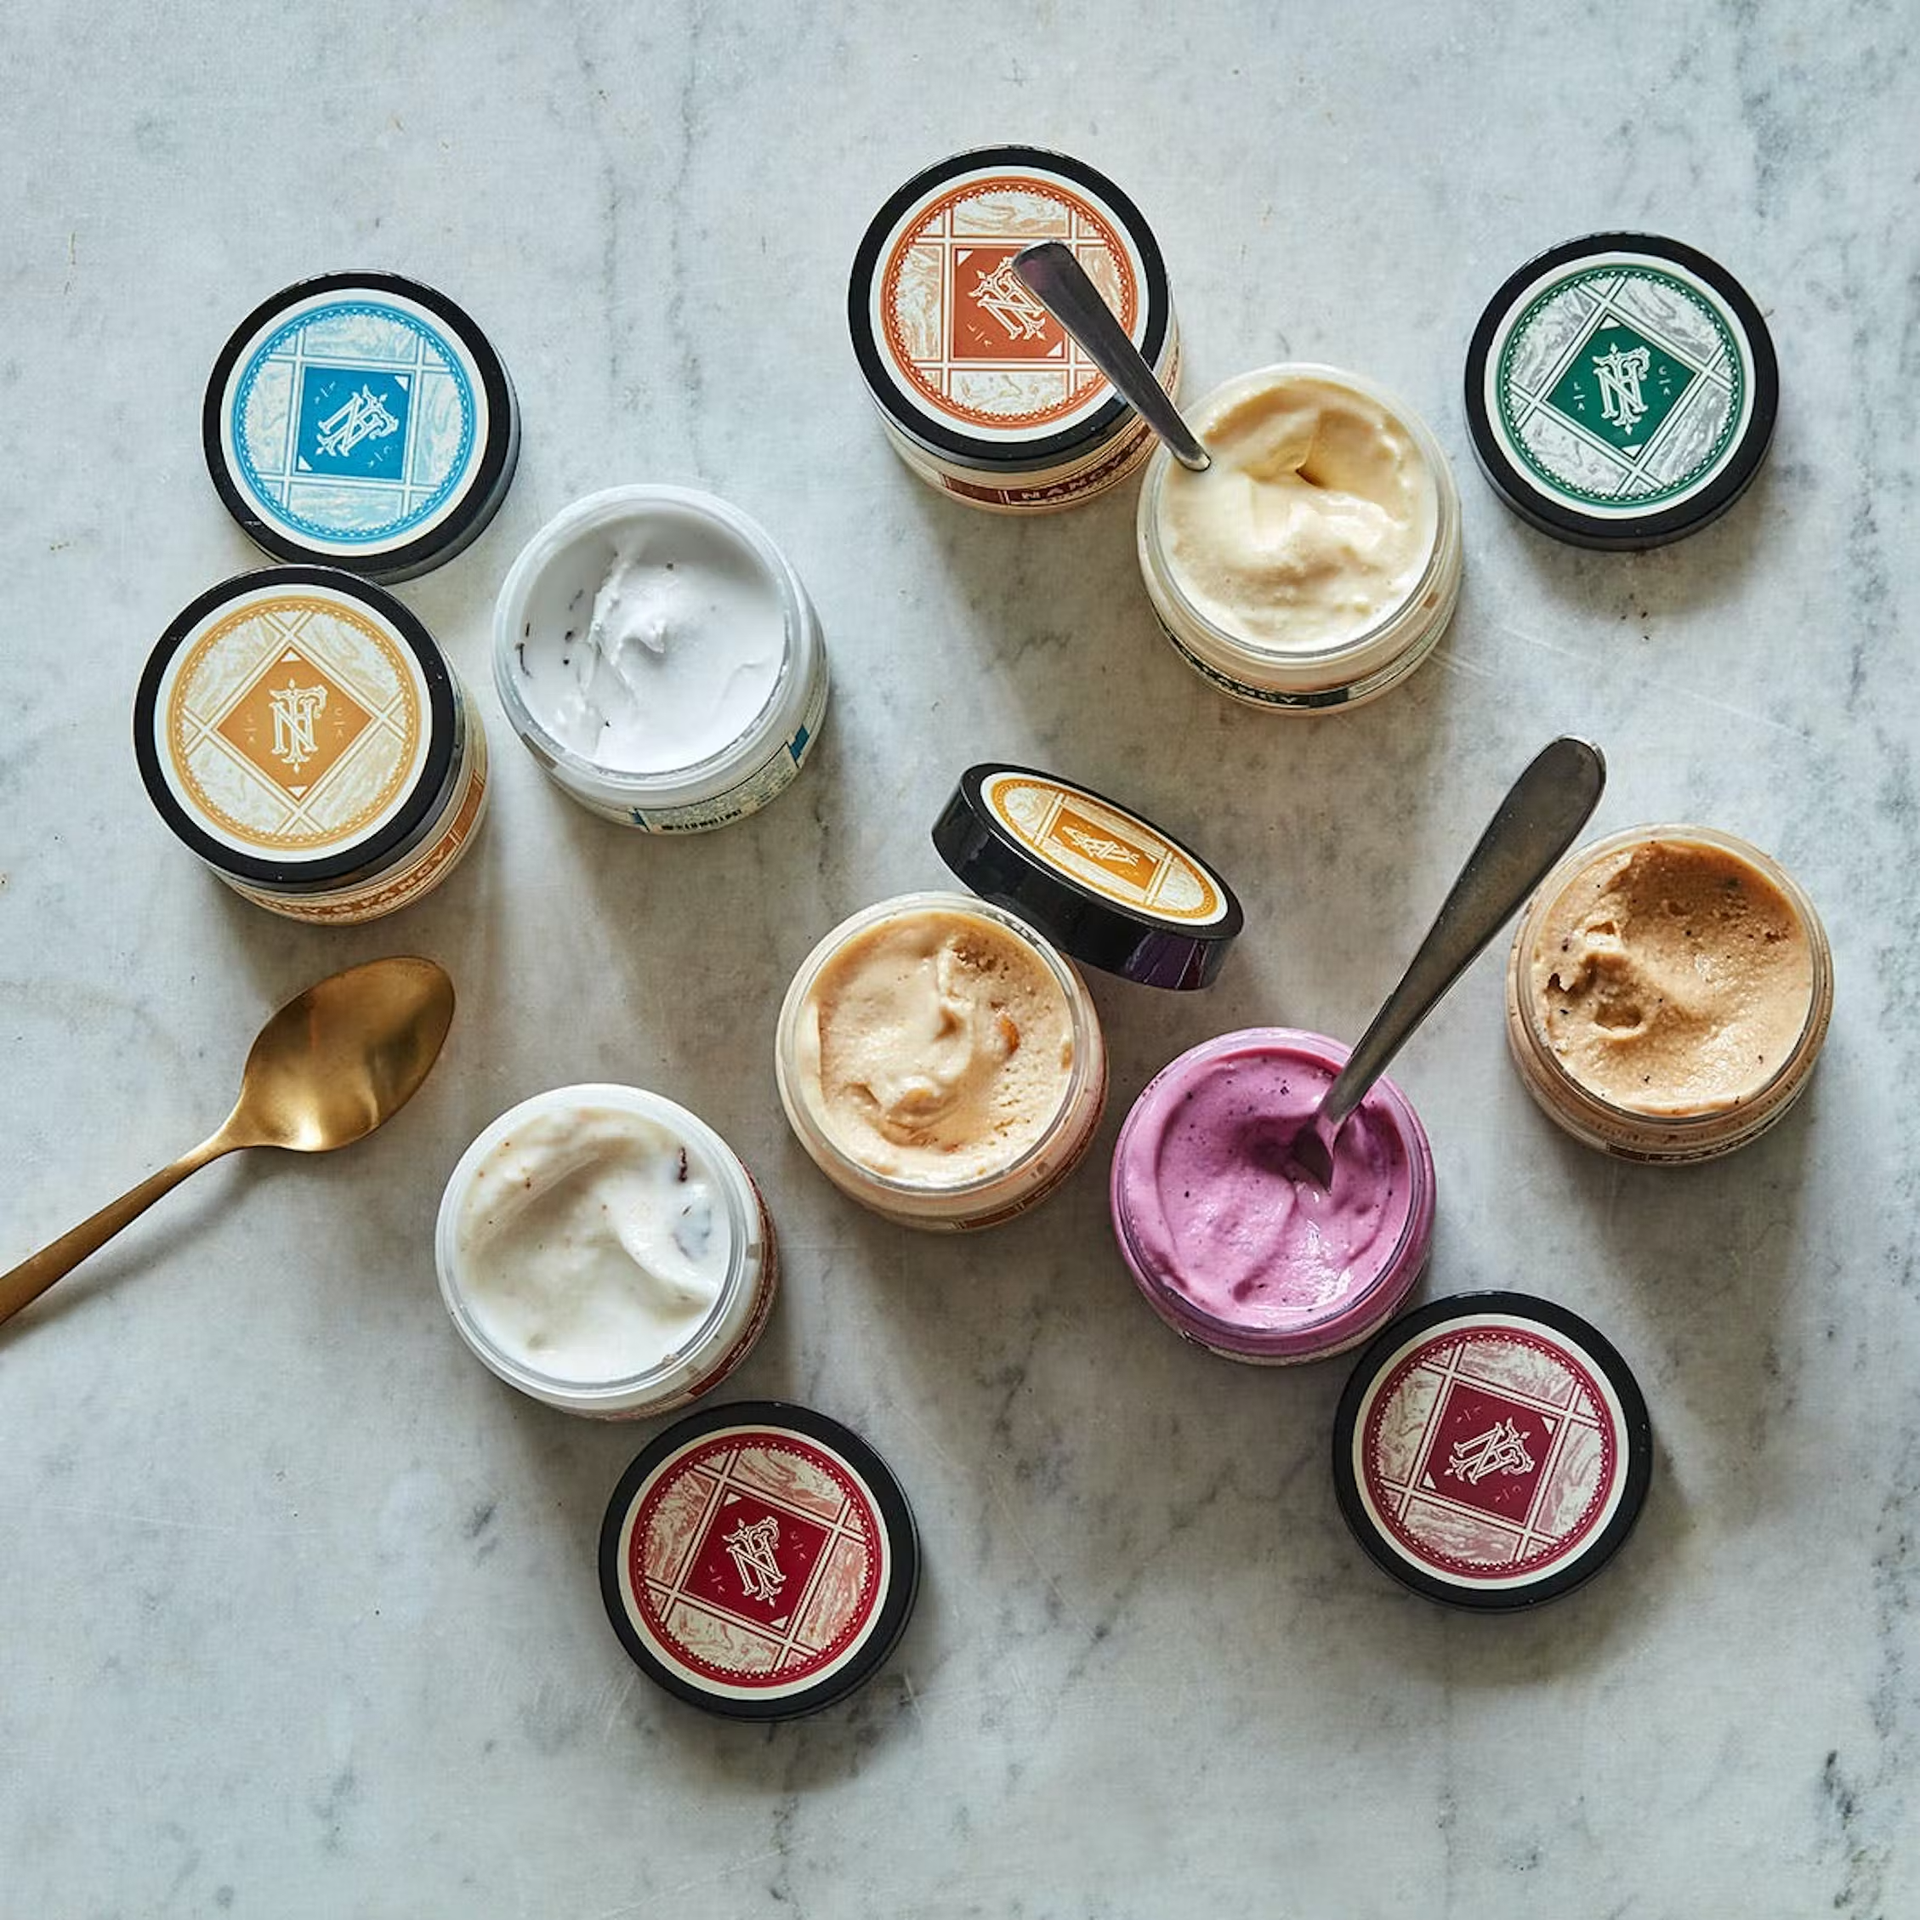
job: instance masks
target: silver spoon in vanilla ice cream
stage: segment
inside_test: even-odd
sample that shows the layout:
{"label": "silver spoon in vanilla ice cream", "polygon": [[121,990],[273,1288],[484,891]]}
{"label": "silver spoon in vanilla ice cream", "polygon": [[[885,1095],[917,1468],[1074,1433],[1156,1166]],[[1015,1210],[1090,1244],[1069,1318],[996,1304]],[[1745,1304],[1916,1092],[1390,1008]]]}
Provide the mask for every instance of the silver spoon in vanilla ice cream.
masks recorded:
{"label": "silver spoon in vanilla ice cream", "polygon": [[1212,462],[1206,448],[1195,435],[1069,247],[1055,240],[1031,245],[1015,256],[1015,272],[1107,377],[1182,465],[1194,471],[1205,471]]}

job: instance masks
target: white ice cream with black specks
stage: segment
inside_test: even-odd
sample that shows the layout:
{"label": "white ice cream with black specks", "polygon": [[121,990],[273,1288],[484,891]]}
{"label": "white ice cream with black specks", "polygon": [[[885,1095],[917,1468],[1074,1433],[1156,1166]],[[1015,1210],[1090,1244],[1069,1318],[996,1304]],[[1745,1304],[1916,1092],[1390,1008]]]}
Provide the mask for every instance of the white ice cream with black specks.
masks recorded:
{"label": "white ice cream with black specks", "polygon": [[732,746],[758,719],[779,682],[786,645],[785,612],[775,583],[759,557],[727,526],[678,506],[664,505],[618,529],[596,581],[581,588],[563,610],[546,609],[526,622],[514,666],[528,710],[553,739],[597,766],[624,774],[659,774],[698,765]]}

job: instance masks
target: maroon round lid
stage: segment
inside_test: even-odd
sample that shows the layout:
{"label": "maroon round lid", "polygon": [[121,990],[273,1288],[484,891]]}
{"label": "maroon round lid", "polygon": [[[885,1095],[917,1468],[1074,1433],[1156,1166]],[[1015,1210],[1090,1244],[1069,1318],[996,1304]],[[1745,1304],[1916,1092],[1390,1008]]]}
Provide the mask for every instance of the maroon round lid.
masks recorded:
{"label": "maroon round lid", "polygon": [[1346,1388],[1335,1419],[1333,1468],[1340,1507],[1361,1546],[1384,1571],[1425,1597],[1482,1612],[1523,1609],[1573,1590],[1613,1557],[1645,1505],[1652,1467],[1652,1434],[1644,1398],[1620,1354],[1596,1328],[1556,1303],[1513,1292],[1479,1292],[1434,1301],[1394,1321],[1366,1350]]}
{"label": "maroon round lid", "polygon": [[904,1494],[884,1462],[850,1429],[810,1409],[771,1401],[704,1408],[666,1430],[634,1461],[616,1488],[603,1524],[600,1551],[601,1590],[615,1633],[641,1670],[676,1697],[714,1713],[745,1719],[789,1719],[833,1705],[872,1677],[893,1649],[913,1609],[920,1567],[917,1534]]}

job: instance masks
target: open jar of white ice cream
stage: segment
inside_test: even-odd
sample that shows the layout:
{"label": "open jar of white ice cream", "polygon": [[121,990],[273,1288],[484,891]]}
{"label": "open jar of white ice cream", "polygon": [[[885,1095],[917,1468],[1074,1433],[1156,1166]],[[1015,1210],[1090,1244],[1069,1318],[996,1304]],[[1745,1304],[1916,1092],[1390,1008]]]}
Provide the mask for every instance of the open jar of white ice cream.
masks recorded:
{"label": "open jar of white ice cream", "polygon": [[473,1141],[448,1180],[438,1215],[435,1249],[440,1288],[455,1330],[495,1375],[532,1397],[566,1411],[605,1418],[644,1418],[673,1410],[720,1384],[746,1356],[764,1326],[777,1284],[773,1222],[745,1166],[716,1132],[688,1110],[648,1090],[593,1082],[534,1095],[500,1116]]}
{"label": "open jar of white ice cream", "polygon": [[514,731],[559,787],[600,816],[650,832],[690,832],[722,826],[758,810],[793,782],[818,736],[829,694],[828,662],[819,622],[797,573],[759,523],[715,495],[674,486],[634,485],[609,489],[574,502],[541,529],[514,562],[495,605],[493,659],[496,687]]}

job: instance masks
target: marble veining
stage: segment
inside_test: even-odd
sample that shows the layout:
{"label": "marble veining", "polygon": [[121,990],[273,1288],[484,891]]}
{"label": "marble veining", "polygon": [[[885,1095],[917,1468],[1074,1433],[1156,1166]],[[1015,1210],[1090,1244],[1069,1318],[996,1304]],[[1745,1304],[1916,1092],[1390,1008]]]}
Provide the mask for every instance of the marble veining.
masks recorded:
{"label": "marble veining", "polygon": [[[343,1156],[212,1168],[0,1338],[0,1916],[755,1916],[1435,1918],[1919,1913],[1920,1184],[1903,1102],[1920,1079],[1918,271],[1912,229],[1914,21],[1886,0],[1444,10],[1379,0],[1298,17],[1258,5],[902,8],[433,4],[399,15],[105,3],[14,18],[17,87],[0,134],[0,467],[12,698],[0,745],[0,1261],[23,1255],[218,1123],[258,1018],[313,976],[385,951],[436,955],[462,996],[448,1058],[392,1131]],[[1109,1240],[1102,1172],[1127,1102],[1181,1048],[1254,1021],[1359,1031],[1512,772],[1558,730],[1599,739],[1613,774],[1594,832],[1665,819],[1726,827],[1782,857],[1827,916],[1839,993],[1829,1047],[1802,1107],[1743,1154],[1681,1172],[1610,1164],[1550,1128],[1505,1061],[1497,951],[1477,964],[1396,1070],[1433,1136],[1441,1198],[1427,1294],[1518,1284],[1588,1313],[1632,1359],[1653,1408],[1659,1463],[1642,1528],[1600,1582],[1533,1618],[1456,1619],[1391,1588],[1344,1535],[1325,1458],[1344,1367],[1240,1369],[1182,1345],[1140,1303]],[[866,218],[917,166],[963,145],[1026,138],[1083,156],[1119,180],[1157,228],[1184,328],[1189,394],[1283,356],[1348,364],[1403,394],[1431,422],[1463,489],[1467,581],[1451,637],[1408,685],[1355,715],[1291,725],[1225,703],[1159,639],[1134,569],[1131,495],[1031,525],[969,513],[919,485],[886,448],[847,347],[843,275]],[[208,582],[259,561],[213,497],[198,447],[202,383],[231,325],[289,279],[352,264],[395,267],[458,296],[501,348],[526,416],[520,472],[499,520],[459,561],[402,589],[469,681],[495,746],[495,813],[462,873],[394,921],[333,933],[277,922],[224,892],[159,827],[127,751],[132,683],[165,620]],[[481,1124],[542,1086],[628,1078],[693,1106],[765,1186],[782,1235],[786,1291],[736,1389],[820,1405],[879,1447],[914,1498],[928,1567],[917,1617],[884,1676],[842,1710],[774,1731],[707,1721],[649,1687],[606,1629],[592,1559],[604,1500],[647,1433],[551,1413],[485,1375],[443,1323],[430,1252],[440,1182]],[[1175,999],[1096,977],[1114,1094],[1092,1161],[1042,1210],[977,1239],[916,1236],[858,1212],[815,1174],[777,1112],[771,1022],[791,969],[836,918],[944,874],[926,833],[961,767],[987,757],[1051,765],[1183,831],[1245,896],[1250,929],[1214,991]],[[837,684],[821,747],[791,794],[723,835],[651,843],[577,811],[512,742],[487,672],[490,604],[513,554],[569,498],[630,479],[711,487],[773,531],[821,608]],[[1475,471],[1459,405],[1461,355],[1479,307],[1514,265],[1565,236],[1621,225],[1672,232],[1723,259],[1756,294],[1779,346],[1785,395],[1772,460],[1746,501],[1700,537],[1636,558],[1555,547],[1508,515]]]}

